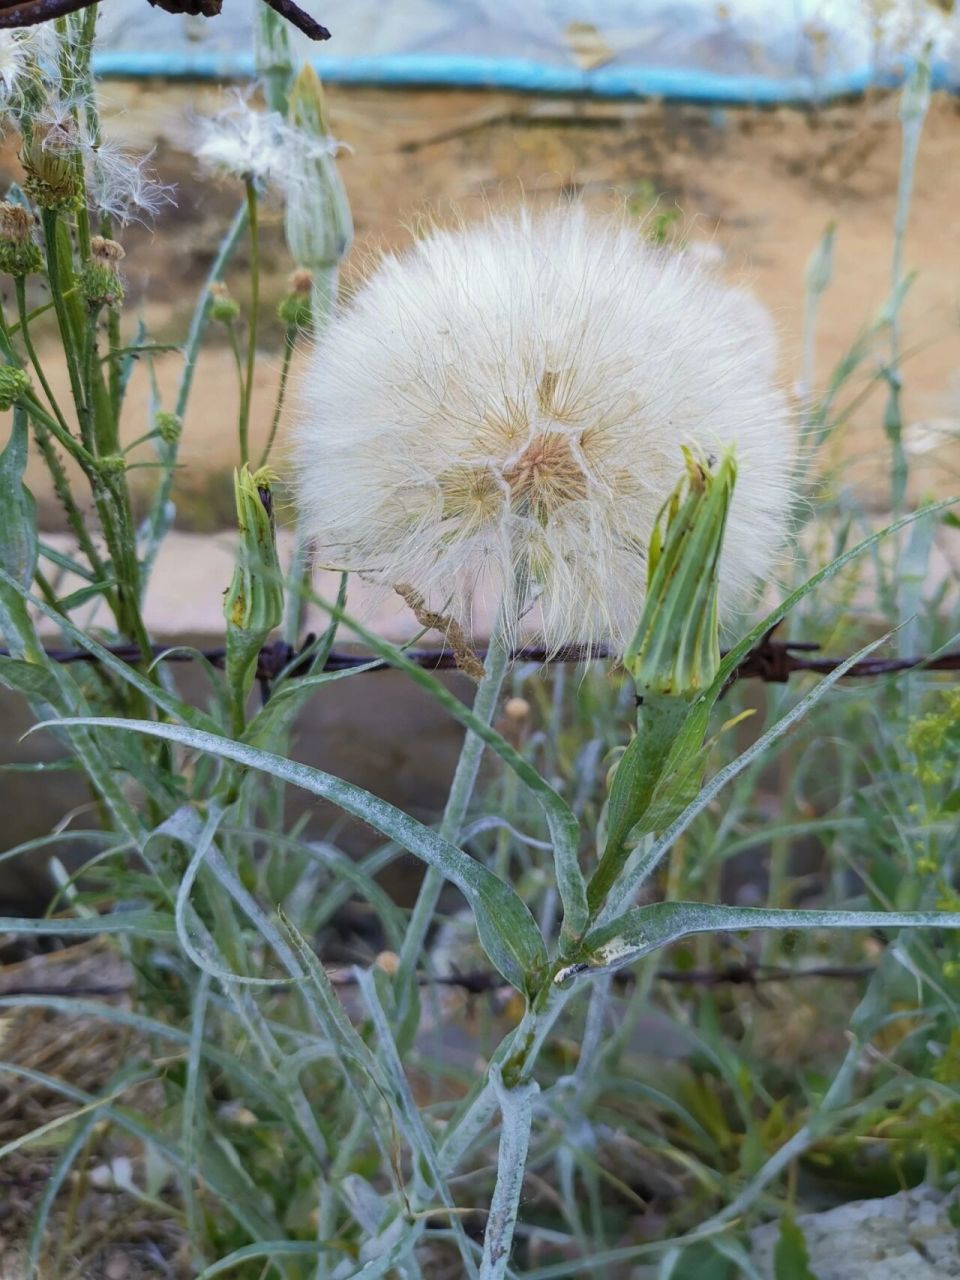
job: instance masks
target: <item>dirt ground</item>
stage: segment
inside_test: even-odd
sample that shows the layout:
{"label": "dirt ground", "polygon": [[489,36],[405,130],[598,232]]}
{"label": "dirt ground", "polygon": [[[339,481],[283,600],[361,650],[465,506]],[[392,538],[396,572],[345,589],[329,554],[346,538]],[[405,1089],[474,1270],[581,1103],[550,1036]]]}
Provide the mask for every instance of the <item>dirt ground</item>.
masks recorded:
{"label": "dirt ground", "polygon": [[[377,247],[407,242],[410,223],[426,208],[443,216],[454,205],[470,216],[486,206],[577,197],[599,206],[625,201],[638,212],[679,213],[673,232],[761,298],[773,312],[782,336],[784,382],[795,384],[802,327],[805,264],[828,223],[838,223],[834,282],[820,309],[816,378],[821,385],[862,326],[887,299],[900,150],[896,95],[886,95],[815,109],[727,110],[662,103],[591,102],[483,92],[393,91],[332,86],[328,91],[331,130],[350,147],[341,160],[354,211],[358,238],[344,274],[346,284],[367,268]],[[935,98],[922,142],[904,261],[917,274],[904,311],[905,409],[912,439],[927,451],[916,453],[915,493],[951,487],[942,463],[959,464],[960,369],[960,104],[942,95]],[[126,232],[129,326],[142,308],[157,341],[178,341],[186,331],[191,305],[240,193],[200,177],[189,149],[197,115],[216,108],[220,92],[208,86],[109,83],[103,91],[113,133],[136,148],[156,148],[155,164],[163,180],[176,183],[176,203],[163,211],[152,230],[134,226]],[[232,522],[229,472],[236,455],[233,423],[237,392],[232,357],[214,333],[201,362],[185,431],[177,493],[181,527],[203,530]],[[272,313],[288,270],[277,213],[266,215],[264,333],[255,391],[255,417],[261,432],[269,420],[279,368],[279,332]],[[870,504],[882,509],[885,495],[876,477],[885,465],[881,393],[877,389],[855,411],[843,449]],[[148,420],[149,384],[142,373],[131,386],[130,438],[142,433]],[[59,514],[39,465],[30,474],[48,528],[60,527]],[[169,403],[181,363],[176,353],[158,360],[161,387]],[[11,142],[0,161],[11,177],[18,167]],[[236,273],[236,295],[243,300],[243,252]]]}

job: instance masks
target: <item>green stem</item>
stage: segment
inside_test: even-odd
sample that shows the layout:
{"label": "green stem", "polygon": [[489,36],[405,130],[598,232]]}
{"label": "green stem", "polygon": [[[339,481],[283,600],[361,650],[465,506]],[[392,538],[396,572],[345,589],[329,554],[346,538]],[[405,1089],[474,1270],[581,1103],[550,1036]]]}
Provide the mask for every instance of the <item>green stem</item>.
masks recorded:
{"label": "green stem", "polygon": [[72,439],[72,434],[43,369],[30,335],[29,318],[26,305],[25,278],[20,276],[15,279],[15,289],[21,336],[30,361],[52,411],[65,435]]}
{"label": "green stem", "polygon": [[244,203],[237,211],[230,227],[221,243],[217,256],[212,265],[203,290],[194,311],[184,350],[185,363],[178,391],[175,412],[182,420],[186,412],[202,340],[207,325],[212,294],[212,286],[222,280],[227,265],[247,225],[248,208]]}
{"label": "green stem", "polygon": [[244,391],[241,401],[239,428],[241,466],[249,461],[249,427],[255,366],[260,288],[260,267],[258,205],[256,189],[252,179],[247,179],[246,186],[247,216],[249,225],[251,253],[250,268],[251,292]]}
{"label": "green stem", "polygon": [[264,467],[267,463],[275,441],[280,422],[287,389],[290,368],[295,347],[295,331],[289,328],[285,332],[284,351],[277,397],[269,434],[267,441],[259,461],[258,468]]}
{"label": "green stem", "polygon": [[[25,408],[33,422],[35,438],[51,477],[56,495],[64,510],[68,522],[97,579],[104,580],[107,575],[106,568],[88,532],[84,518],[76,504],[67,475],[51,441],[52,434],[82,468],[87,476],[91,476],[94,459],[71,433],[48,386],[29,333],[30,314],[26,313],[24,282],[22,278],[15,283],[21,321],[14,327],[8,327],[0,307],[0,345],[9,361],[19,366],[23,363],[13,347],[11,337],[15,327],[20,330],[31,362],[58,418],[51,417],[32,393],[25,395]],[[115,601],[113,595],[105,593],[108,604],[114,611]]]}
{"label": "green stem", "polygon": [[[398,1032],[397,1041],[401,1053],[408,1048],[416,1031],[419,1014],[416,969],[427,933],[434,915],[444,881],[443,875],[431,866],[424,876],[400,954],[397,981]],[[456,843],[474,792],[484,747],[483,739],[469,731],[465,736],[439,830],[444,839]],[[490,724],[495,713],[508,663],[508,650],[501,640],[502,628],[498,620],[486,655],[485,674],[478,685],[473,706],[473,713],[486,724]]]}
{"label": "green stem", "polygon": [[81,428],[81,437],[88,451],[94,452],[91,429],[90,412],[83,393],[83,385],[78,359],[78,352],[82,342],[82,333],[77,331],[76,316],[66,303],[65,292],[73,285],[69,262],[63,257],[60,233],[60,219],[55,211],[44,209],[41,213],[45,242],[47,272],[51,294],[67,366],[72,394]]}

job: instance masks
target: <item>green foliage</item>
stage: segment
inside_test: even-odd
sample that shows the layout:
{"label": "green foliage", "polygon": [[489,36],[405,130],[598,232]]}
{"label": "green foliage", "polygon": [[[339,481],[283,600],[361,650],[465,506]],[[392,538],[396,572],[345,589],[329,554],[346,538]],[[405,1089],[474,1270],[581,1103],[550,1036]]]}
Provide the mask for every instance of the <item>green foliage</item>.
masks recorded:
{"label": "green foliage", "polygon": [[784,1216],[781,1220],[779,1237],[774,1252],[774,1280],[818,1280],[809,1265],[809,1256],[803,1231],[791,1217]]}
{"label": "green foliage", "polygon": [[[2,1158],[41,1148],[54,1153],[27,1242],[31,1275],[46,1274],[75,1170],[119,1148],[136,1154],[128,1197],[171,1218],[199,1275],[334,1280],[351,1275],[618,1276],[643,1259],[668,1276],[732,1276],[750,1266],[743,1230],[759,1215],[780,1216],[777,1280],[812,1280],[804,1241],[781,1197],[801,1169],[813,1188],[874,1190],[959,1174],[960,926],[956,830],[960,803],[960,696],[940,678],[920,670],[901,682],[844,683],[852,662],[897,638],[908,653],[938,650],[957,632],[957,601],[928,585],[935,531],[952,533],[947,502],[907,510],[907,454],[901,445],[899,315],[909,282],[898,259],[927,86],[915,76],[904,104],[907,140],[889,301],[813,394],[813,323],[841,244],[829,228],[807,271],[803,474],[822,477],[794,549],[795,575],[774,607],[719,657],[714,574],[734,464],[693,470],[651,558],[650,604],[623,671],[598,661],[547,671],[508,660],[495,635],[473,705],[345,612],[345,579],[323,635],[263,684],[266,705],[250,707],[259,651],[279,633],[296,648],[310,591],[304,549],[285,579],[273,532],[274,479],[267,470],[301,329],[323,326],[352,228],[333,154],[316,154],[310,200],[284,212],[295,272],[281,308],[285,346],[268,442],[258,467],[248,457],[257,333],[259,191],[251,179],[198,299],[170,404],[155,390],[143,436],[124,448],[127,385],[134,359],[151,370],[162,348],[125,316],[112,218],[86,203],[82,153],[45,149],[35,119],[42,98],[70,79],[67,135],[99,130],[87,76],[96,9],[61,23],[59,71],[39,70],[19,117],[28,182],[0,211],[0,264],[15,280],[0,322],[0,407],[12,412],[0,460],[0,683],[27,704],[62,766],[87,777],[91,814],[82,832],[59,814],[52,835],[0,853],[0,861],[72,843],[90,855],[74,875],[54,859],[48,916],[0,919],[0,932],[25,939],[101,937],[134,975],[131,1007],[40,993],[0,999],[4,1012],[32,1009],[129,1033],[129,1047],[94,1091],[11,1060],[0,1071],[61,1097],[73,1107],[6,1144]],[[154,656],[142,609],[157,552],[174,518],[169,502],[200,348],[210,319],[226,325],[237,368],[237,558],[225,601],[225,669],[197,660],[205,693],[186,695],[171,653]],[[436,827],[347,781],[292,759],[298,715],[321,713],[330,686],[384,663],[466,730],[450,797]],[[887,390],[891,521],[880,528],[828,467],[823,452],[869,387]],[[831,677],[757,691],[730,683],[747,651],[785,618],[793,633],[854,655]],[[314,73],[295,67],[282,21],[264,5],[257,59],[268,103],[317,137],[328,129]],[[31,443],[48,469],[77,546],[69,555],[43,545],[24,477]],[[356,860],[288,815],[291,787],[364,826],[377,843]],[[50,378],[36,347],[23,277],[39,270],[48,289],[65,378]],[[379,878],[407,853],[428,868],[412,913],[395,904]],[[146,520],[135,523],[128,473],[147,458],[161,476]],[[243,236],[250,236],[250,314],[221,282]],[[339,633],[363,644],[371,662],[342,672],[323,669]],[[329,964],[350,912],[364,923],[346,945],[353,969]],[[61,666],[48,653],[49,634],[93,659]],[[647,222],[654,240],[672,238],[673,211]],[[482,994],[451,1009],[458,975]],[[732,976],[778,977],[759,991]],[[814,982],[823,965],[848,977]],[[38,205],[42,244],[24,198]]]}

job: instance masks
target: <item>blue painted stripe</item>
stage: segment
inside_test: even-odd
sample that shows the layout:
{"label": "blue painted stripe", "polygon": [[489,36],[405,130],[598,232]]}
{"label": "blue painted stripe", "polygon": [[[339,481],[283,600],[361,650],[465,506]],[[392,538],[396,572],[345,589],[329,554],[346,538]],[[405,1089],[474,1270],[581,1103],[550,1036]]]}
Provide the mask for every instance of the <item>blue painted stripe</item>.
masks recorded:
{"label": "blue painted stripe", "polygon": [[[727,76],[691,69],[624,67],[603,67],[589,71],[519,59],[403,54],[366,58],[322,56],[314,60],[319,74],[329,82],[383,86],[425,86],[498,89],[522,92],[610,98],[665,98],[679,101],[753,105],[816,101],[861,94],[871,87],[897,87],[905,73],[862,70],[820,78],[802,77],[779,79],[757,76]],[[248,53],[105,51],[95,54],[94,67],[98,75],[115,78],[218,79],[246,79],[254,76],[253,56]],[[932,69],[933,87],[960,91],[960,72],[943,62]]]}

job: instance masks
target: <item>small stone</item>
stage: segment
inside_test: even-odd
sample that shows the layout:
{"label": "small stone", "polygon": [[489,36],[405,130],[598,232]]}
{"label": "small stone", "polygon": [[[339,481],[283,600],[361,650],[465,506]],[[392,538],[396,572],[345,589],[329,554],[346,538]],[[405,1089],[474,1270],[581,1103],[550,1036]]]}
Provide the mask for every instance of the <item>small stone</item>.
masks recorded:
{"label": "small stone", "polygon": [[107,1257],[104,1268],[105,1280],[128,1280],[131,1273],[130,1262],[127,1256],[119,1250],[113,1250]]}

